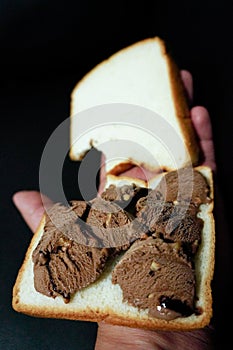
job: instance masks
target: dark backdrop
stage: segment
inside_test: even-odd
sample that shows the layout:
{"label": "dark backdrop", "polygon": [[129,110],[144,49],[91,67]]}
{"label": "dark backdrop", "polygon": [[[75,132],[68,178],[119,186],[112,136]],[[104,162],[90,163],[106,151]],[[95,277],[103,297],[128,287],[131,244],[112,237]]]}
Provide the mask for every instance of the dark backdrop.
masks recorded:
{"label": "dark backdrop", "polygon": [[[206,106],[210,112],[212,119],[219,175],[219,182],[224,201],[227,218],[231,217],[231,199],[233,195],[231,181],[233,173],[232,160],[233,140],[231,123],[232,105],[232,13],[227,1],[139,1],[92,2],[86,1],[51,1],[45,0],[17,1],[1,0],[0,5],[0,83],[1,147],[0,151],[1,169],[0,196],[1,200],[0,291],[0,347],[6,350],[25,349],[93,349],[96,332],[96,324],[70,321],[37,319],[15,313],[11,307],[11,293],[14,282],[31,237],[31,233],[10,200],[14,192],[23,189],[38,189],[38,172],[40,159],[45,143],[54,129],[69,116],[70,94],[77,81],[95,65],[116,51],[136,41],[152,36],[158,35],[167,41],[180,68],[190,69],[194,79],[194,103]],[[67,165],[64,175],[64,186],[68,197],[80,196],[75,179],[78,165],[67,160]],[[56,193],[48,193],[55,200]],[[231,305],[231,300],[227,301],[227,305]],[[228,315],[229,309],[223,310]]]}

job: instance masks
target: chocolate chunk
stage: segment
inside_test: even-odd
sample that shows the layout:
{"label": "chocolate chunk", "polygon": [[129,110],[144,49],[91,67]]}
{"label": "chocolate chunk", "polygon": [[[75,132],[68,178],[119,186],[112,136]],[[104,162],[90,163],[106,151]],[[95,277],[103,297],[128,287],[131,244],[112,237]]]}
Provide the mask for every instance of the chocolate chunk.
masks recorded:
{"label": "chocolate chunk", "polygon": [[148,189],[137,186],[134,184],[130,185],[125,185],[117,187],[118,186],[112,185],[111,185],[103,192],[101,196],[104,200],[114,202],[122,208],[129,213],[134,216],[136,215],[136,204],[138,200],[142,197],[146,196],[148,193]]}

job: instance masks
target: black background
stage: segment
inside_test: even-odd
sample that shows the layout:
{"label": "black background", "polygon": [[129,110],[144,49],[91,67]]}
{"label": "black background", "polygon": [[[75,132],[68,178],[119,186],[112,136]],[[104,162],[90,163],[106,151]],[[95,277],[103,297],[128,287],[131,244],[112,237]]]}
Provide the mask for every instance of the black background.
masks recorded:
{"label": "black background", "polygon": [[[231,199],[233,195],[231,180],[233,176],[232,157],[233,146],[232,127],[232,12],[228,1],[146,1],[142,2],[126,1],[107,2],[71,1],[25,0],[21,1],[0,1],[0,85],[1,147],[0,151],[1,167],[0,197],[1,201],[0,292],[0,348],[8,350],[23,349],[93,349],[96,335],[96,325],[92,323],[44,319],[37,319],[16,313],[11,307],[11,292],[18,271],[31,238],[31,233],[12,203],[11,198],[14,192],[23,189],[39,189],[38,174],[40,158],[47,140],[55,128],[69,116],[70,94],[77,81],[95,65],[116,51],[139,40],[157,35],[166,40],[179,66],[192,72],[194,80],[194,104],[207,106],[212,120],[218,169],[219,186],[222,193],[227,217],[230,222],[231,215]],[[67,160],[67,169],[64,173],[64,184],[68,198],[80,195],[75,181],[78,165]],[[222,306],[222,317],[231,316],[228,309]],[[48,193],[52,198],[56,200],[56,193]],[[226,305],[232,305],[231,300],[224,300]],[[222,339],[226,341],[226,333]],[[220,323],[225,324],[223,318]],[[229,273],[224,270],[222,274]]]}

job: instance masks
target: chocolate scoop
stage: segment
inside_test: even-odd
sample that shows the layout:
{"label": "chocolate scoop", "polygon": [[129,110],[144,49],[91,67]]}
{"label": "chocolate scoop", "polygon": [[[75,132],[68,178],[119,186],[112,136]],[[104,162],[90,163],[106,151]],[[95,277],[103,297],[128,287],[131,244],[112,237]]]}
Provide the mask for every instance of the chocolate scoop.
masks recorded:
{"label": "chocolate scoop", "polygon": [[191,264],[182,250],[176,243],[165,243],[164,241],[151,237],[142,241],[136,241],[126,253],[114,269],[112,276],[112,280],[114,284],[119,284],[123,293],[123,300],[136,307],[148,310],[150,316],[170,320],[182,316],[188,316],[194,312],[195,280],[195,275]]}
{"label": "chocolate scoop", "polygon": [[203,220],[197,217],[198,209],[194,204],[187,205],[170,202],[165,202],[149,198],[142,203],[141,201],[140,209],[137,214],[137,220],[142,224],[147,227],[150,232],[156,237],[160,237],[167,241],[174,242],[181,242],[191,254],[195,254],[199,246],[201,239],[201,234],[203,226]]}
{"label": "chocolate scoop", "polygon": [[203,175],[199,172],[190,167],[187,167],[166,173],[158,185],[153,191],[153,195],[158,199],[163,200],[168,202],[175,201],[180,201],[178,202],[187,201],[192,202],[198,206],[202,203],[207,203],[210,201],[209,194],[210,190],[207,182]]}
{"label": "chocolate scoop", "polygon": [[42,237],[33,253],[34,271],[34,281],[35,289],[45,295],[55,297],[61,294],[67,303],[72,294],[94,282],[104,270],[107,260],[123,249],[127,249],[130,245],[128,231],[129,226],[131,221],[128,215],[119,207],[113,203],[107,202],[101,199],[94,199],[91,204],[83,201],[72,201],[70,208],[58,203],[51,208],[46,215],[46,220]]}

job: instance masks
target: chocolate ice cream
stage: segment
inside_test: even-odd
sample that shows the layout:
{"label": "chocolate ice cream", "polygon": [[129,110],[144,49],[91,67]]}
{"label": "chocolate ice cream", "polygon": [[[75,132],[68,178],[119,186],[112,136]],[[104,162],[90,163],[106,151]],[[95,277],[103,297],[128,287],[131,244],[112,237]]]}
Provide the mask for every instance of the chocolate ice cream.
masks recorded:
{"label": "chocolate ice cream", "polygon": [[207,203],[209,200],[209,187],[203,175],[199,172],[190,167],[178,169],[177,171],[173,171],[166,173],[156,188],[151,192],[151,196],[153,196],[160,200],[171,201],[180,201],[178,202],[186,201],[190,201],[198,205],[202,203]]}
{"label": "chocolate ice cream", "polygon": [[83,201],[72,201],[70,208],[56,203],[46,214],[46,221],[42,238],[33,253],[34,271],[34,284],[36,290],[48,296],[55,297],[61,294],[65,300],[69,301],[71,295],[75,292],[87,286],[96,280],[105,268],[107,260],[118,252],[129,247],[130,243],[127,229],[131,221],[128,215],[119,207],[115,204],[100,199],[96,199],[91,203],[87,203]]}
{"label": "chocolate ice cream", "polygon": [[115,203],[121,207],[126,211],[134,216],[136,215],[136,204],[138,200],[142,197],[146,196],[148,193],[148,189],[146,188],[140,187],[134,184],[130,185],[126,185],[120,186],[118,187],[112,184],[101,194],[101,197],[107,201],[110,201]]}
{"label": "chocolate ice cream", "polygon": [[158,200],[151,201],[150,199],[144,202],[144,206],[141,205],[141,207],[137,214],[138,220],[147,227],[150,232],[156,237],[160,237],[167,241],[174,242],[179,242],[183,244],[187,250],[193,254],[195,254],[200,243],[201,239],[201,234],[203,226],[203,221],[197,217],[198,208],[192,204],[186,206],[183,204],[175,204],[172,202],[165,202]]}
{"label": "chocolate ice cream", "polygon": [[112,274],[112,280],[114,284],[119,284],[123,293],[123,300],[136,307],[149,310],[149,315],[153,317],[169,320],[182,316],[188,316],[194,312],[195,280],[195,273],[191,263],[183,252],[180,246],[176,243],[166,243],[162,240],[151,237],[145,240],[135,242],[116,266]]}
{"label": "chocolate ice cream", "polygon": [[[58,295],[62,295],[65,301],[69,301],[71,294],[95,281],[100,275],[104,268],[111,251],[105,248],[97,248],[90,246],[77,243],[72,237],[72,227],[79,228],[79,225],[75,224],[76,215],[73,216],[74,212],[80,217],[84,214],[86,207],[86,203],[81,201],[75,201],[70,209],[60,205],[55,205],[46,216],[46,221],[44,229],[44,233],[39,243],[33,253],[34,271],[34,281],[35,289],[45,295],[55,297]],[[63,223],[66,218],[66,230],[60,230],[52,221],[51,217],[55,216]],[[73,232],[75,240],[79,230]],[[65,234],[69,229],[69,237]]]}
{"label": "chocolate ice cream", "polygon": [[130,244],[136,239],[139,238],[133,230],[131,223],[133,217],[114,202],[110,202],[105,200],[101,198],[95,198],[91,203],[91,208],[87,217],[87,224],[91,225],[94,235],[100,239],[103,246],[108,247],[115,248],[119,251],[120,250],[129,248]]}

